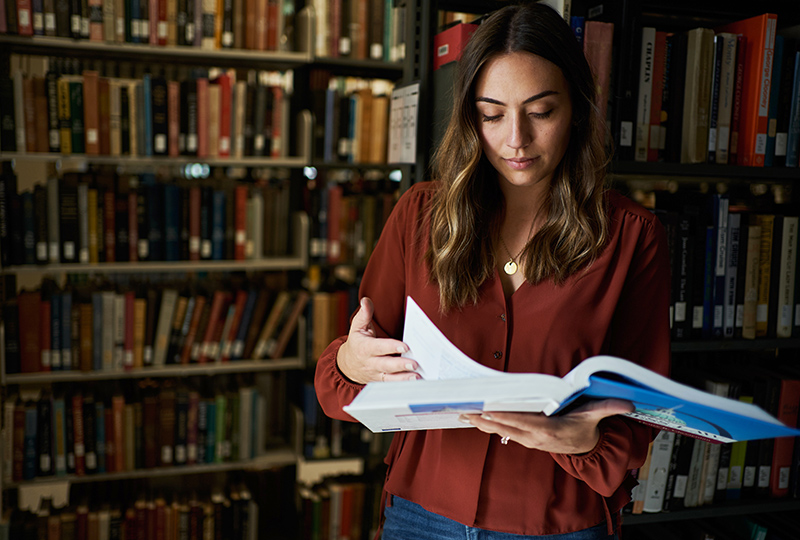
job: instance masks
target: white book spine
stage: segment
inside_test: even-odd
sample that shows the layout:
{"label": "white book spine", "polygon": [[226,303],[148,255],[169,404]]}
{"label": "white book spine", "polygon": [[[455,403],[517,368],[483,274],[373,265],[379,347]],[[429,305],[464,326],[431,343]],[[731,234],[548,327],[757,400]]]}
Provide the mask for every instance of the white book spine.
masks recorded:
{"label": "white book spine", "polygon": [[643,512],[660,512],[662,509],[666,487],[667,478],[675,437],[675,433],[671,431],[662,430],[656,438],[654,442],[644,499]]}
{"label": "white book spine", "polygon": [[781,246],[780,273],[778,287],[777,325],[776,330],[777,338],[790,338],[792,333],[795,290],[794,292],[798,241],[798,224],[799,218],[795,216],[785,216]]}
{"label": "white book spine", "polygon": [[650,115],[652,92],[654,59],[656,32],[655,27],[643,27],[642,32],[642,37],[640,59],[640,74],[637,113],[637,121],[635,147],[635,161],[647,161],[647,154],[649,146]]}

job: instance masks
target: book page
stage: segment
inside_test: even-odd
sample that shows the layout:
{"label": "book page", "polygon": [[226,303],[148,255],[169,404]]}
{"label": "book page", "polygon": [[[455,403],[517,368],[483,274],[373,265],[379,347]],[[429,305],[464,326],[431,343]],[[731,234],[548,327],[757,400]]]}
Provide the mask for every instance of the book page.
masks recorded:
{"label": "book page", "polygon": [[409,347],[409,351],[401,356],[417,361],[419,367],[417,371],[423,379],[429,380],[444,379],[459,379],[502,375],[504,373],[487,367],[471,359],[446,338],[427,316],[413,299],[409,296],[407,302],[403,336],[403,340]]}

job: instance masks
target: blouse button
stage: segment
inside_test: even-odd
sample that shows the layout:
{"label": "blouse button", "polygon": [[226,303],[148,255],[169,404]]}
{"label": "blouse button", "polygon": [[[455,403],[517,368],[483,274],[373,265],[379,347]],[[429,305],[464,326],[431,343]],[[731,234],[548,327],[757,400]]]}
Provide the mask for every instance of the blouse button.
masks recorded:
{"label": "blouse button", "polygon": [[504,313],[500,315],[500,319],[505,322],[506,320],[506,316]]}
{"label": "blouse button", "polygon": [[502,352],[500,351],[495,351],[494,353],[494,357],[495,359],[499,359],[502,358]]}

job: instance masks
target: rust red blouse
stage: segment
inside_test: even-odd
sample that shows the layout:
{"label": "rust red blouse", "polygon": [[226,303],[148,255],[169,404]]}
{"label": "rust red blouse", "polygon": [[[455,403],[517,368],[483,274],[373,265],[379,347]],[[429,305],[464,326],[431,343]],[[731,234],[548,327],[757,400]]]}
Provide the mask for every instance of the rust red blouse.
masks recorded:
{"label": "rust red blouse", "polygon": [[[666,235],[658,219],[646,209],[613,191],[608,194],[610,240],[599,259],[586,270],[570,278],[562,287],[548,281],[534,286],[526,282],[507,300],[497,275],[480,287],[480,302],[443,315],[439,313],[437,286],[430,283],[423,257],[430,225],[423,212],[435,188],[431,183],[417,183],[401,197],[384,229],[364,274],[359,295],[371,297],[375,306],[374,322],[378,336],[402,339],[405,297],[410,294],[440,330],[468,356],[494,369],[512,372],[541,372],[562,376],[586,357],[605,353],[630,360],[667,375],[670,361],[668,317],[670,271]],[[643,464],[653,430],[623,417],[611,417],[601,423],[601,438],[593,451],[580,455],[561,455],[528,449],[518,444],[500,445],[500,438],[470,428],[396,433],[386,459],[388,467],[385,491],[413,501],[434,512],[467,525],[515,534],[540,535],[570,532],[597,525],[628,503],[635,482],[629,472]],[[346,336],[333,341],[318,360],[315,383],[318,398],[326,415],[352,421],[343,410],[363,387],[344,377],[335,363],[338,350]]]}

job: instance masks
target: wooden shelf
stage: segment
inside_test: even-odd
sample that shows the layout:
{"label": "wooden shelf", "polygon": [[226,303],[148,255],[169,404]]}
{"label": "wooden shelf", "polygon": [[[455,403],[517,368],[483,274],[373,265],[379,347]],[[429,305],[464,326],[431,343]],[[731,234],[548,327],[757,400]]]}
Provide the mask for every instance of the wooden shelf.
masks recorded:
{"label": "wooden shelf", "polygon": [[641,176],[650,181],[668,180],[689,181],[707,181],[715,179],[724,180],[740,179],[749,181],[756,180],[763,182],[779,182],[789,180],[800,181],[800,172],[797,168],[777,167],[749,167],[729,165],[705,164],[686,164],[667,162],[642,162],[614,161],[610,166],[609,174],[613,178],[620,177],[624,179]]}
{"label": "wooden shelf", "polygon": [[648,514],[627,514],[623,516],[623,526],[628,526],[702,519],[772,512],[795,511],[800,510],[800,499],[763,499],[759,500],[740,501],[704,507],[683,509],[675,512],[664,512]]}
{"label": "wooden shelf", "polygon": [[720,351],[756,351],[778,349],[796,349],[800,348],[800,339],[795,338],[777,339],[760,338],[753,340],[738,339],[726,340],[721,339],[715,340],[700,340],[672,341],[671,346],[672,352],[697,352]]}
{"label": "wooden shelf", "polygon": [[217,158],[204,158],[193,156],[170,157],[164,156],[123,156],[72,154],[38,153],[0,153],[0,161],[21,160],[39,162],[68,164],[73,167],[85,167],[90,164],[136,167],[183,166],[196,163],[204,164],[213,167],[249,167],[272,168],[292,168],[297,169],[308,165],[308,160],[304,157],[271,158],[267,157]]}
{"label": "wooden shelf", "polygon": [[187,46],[160,46],[147,44],[125,43],[109,43],[58,37],[33,36],[27,37],[8,35],[0,35],[0,43],[12,53],[60,56],[80,56],[84,57],[118,59],[123,58],[127,61],[138,62],[175,62],[200,66],[210,66],[243,67],[263,69],[291,69],[310,63],[313,59],[307,52],[259,51],[236,49],[225,49],[211,50]]}
{"label": "wooden shelf", "polygon": [[18,489],[23,490],[27,488],[39,490],[44,489],[49,485],[54,485],[66,482],[70,484],[101,482],[119,480],[142,479],[227,472],[240,470],[251,471],[257,471],[277,467],[293,465],[297,464],[297,456],[290,448],[281,448],[266,451],[264,455],[252,459],[219,463],[151,468],[120,472],[95,474],[40,477],[32,480],[4,483],[3,489]]}

